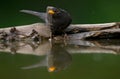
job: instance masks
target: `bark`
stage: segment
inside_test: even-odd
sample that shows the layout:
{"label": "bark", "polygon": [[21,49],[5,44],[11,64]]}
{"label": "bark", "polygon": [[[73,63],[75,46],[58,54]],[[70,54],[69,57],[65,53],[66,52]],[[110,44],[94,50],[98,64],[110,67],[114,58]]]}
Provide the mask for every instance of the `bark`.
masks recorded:
{"label": "bark", "polygon": [[10,29],[14,27],[22,34],[27,36],[31,34],[29,33],[32,33],[32,30],[38,31],[37,32],[41,35],[39,36],[48,37],[50,36],[50,31],[49,27],[45,26],[45,24],[41,23],[33,23],[35,24],[24,25],[18,26],[14,26],[6,28],[0,28],[0,32],[4,32],[2,31],[9,33],[10,33]]}

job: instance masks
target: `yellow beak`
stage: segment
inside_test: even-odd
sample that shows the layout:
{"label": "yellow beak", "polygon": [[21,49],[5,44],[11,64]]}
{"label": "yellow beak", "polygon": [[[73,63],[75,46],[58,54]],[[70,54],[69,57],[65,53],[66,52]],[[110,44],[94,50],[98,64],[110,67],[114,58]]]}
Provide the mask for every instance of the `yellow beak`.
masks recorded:
{"label": "yellow beak", "polygon": [[56,13],[52,10],[49,10],[48,13],[52,15]]}
{"label": "yellow beak", "polygon": [[51,72],[55,71],[56,68],[53,66],[48,69],[50,73]]}

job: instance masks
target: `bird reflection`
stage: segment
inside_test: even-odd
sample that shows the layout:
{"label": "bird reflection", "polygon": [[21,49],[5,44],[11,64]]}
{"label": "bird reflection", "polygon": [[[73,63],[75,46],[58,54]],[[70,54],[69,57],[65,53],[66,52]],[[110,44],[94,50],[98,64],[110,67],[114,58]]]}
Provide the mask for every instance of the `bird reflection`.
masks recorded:
{"label": "bird reflection", "polygon": [[62,46],[59,44],[53,44],[50,52],[48,54],[47,52],[46,58],[39,62],[39,63],[24,67],[21,68],[24,69],[31,69],[40,67],[47,66],[48,71],[51,72],[57,72],[65,69],[71,64],[72,60],[72,58],[70,54],[65,50],[64,46]]}
{"label": "bird reflection", "polygon": [[50,53],[49,53],[47,57],[48,65],[48,70],[49,72],[58,71],[62,70],[68,67],[70,64],[72,60],[72,59],[71,55],[65,50],[65,48],[57,44],[54,44]]}

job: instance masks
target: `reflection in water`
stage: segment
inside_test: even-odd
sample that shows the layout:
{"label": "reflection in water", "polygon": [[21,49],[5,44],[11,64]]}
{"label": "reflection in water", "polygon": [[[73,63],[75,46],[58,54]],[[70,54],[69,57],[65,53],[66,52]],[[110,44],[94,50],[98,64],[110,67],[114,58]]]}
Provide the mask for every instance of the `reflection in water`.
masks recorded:
{"label": "reflection in water", "polygon": [[64,69],[68,67],[70,64],[72,60],[72,59],[71,55],[67,52],[65,48],[57,44],[54,44],[52,48],[50,53],[49,53],[47,57],[48,63],[48,69],[50,72],[55,71],[59,71]]}
{"label": "reflection in water", "polygon": [[115,54],[119,54],[120,50],[120,44],[119,40],[112,40],[112,43],[111,40],[99,40],[95,41],[91,40],[87,41],[79,40],[70,40],[65,42],[67,43],[64,45],[63,46],[64,42],[58,41],[54,41],[54,43],[50,44],[52,43],[48,41],[38,42],[40,43],[36,42],[27,41],[15,42],[1,42],[0,45],[0,51],[5,52],[9,52],[13,54],[19,53],[22,54],[28,54],[32,55],[43,56],[45,55],[46,57],[41,61],[35,64],[34,63],[31,65],[25,66],[21,68],[24,69],[30,69],[46,66],[49,72],[61,71],[62,70],[66,69],[71,64],[72,60],[71,54],[80,53],[100,53]]}
{"label": "reflection in water", "polygon": [[70,54],[65,50],[65,48],[60,45],[56,44],[53,44],[50,52],[47,54],[45,59],[38,63],[30,66],[24,67],[21,68],[24,69],[30,69],[39,67],[43,66],[47,66],[49,72],[61,71],[62,70],[66,68],[71,64],[72,58]]}

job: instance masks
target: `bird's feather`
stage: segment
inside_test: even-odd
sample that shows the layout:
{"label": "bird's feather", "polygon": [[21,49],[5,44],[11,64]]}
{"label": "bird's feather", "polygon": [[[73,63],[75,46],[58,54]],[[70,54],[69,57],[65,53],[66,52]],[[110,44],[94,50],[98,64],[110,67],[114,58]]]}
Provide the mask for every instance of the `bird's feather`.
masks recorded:
{"label": "bird's feather", "polygon": [[21,12],[33,15],[37,16],[42,19],[42,20],[46,22],[46,17],[47,17],[46,13],[42,12],[38,12],[30,10],[20,10],[20,12]]}

